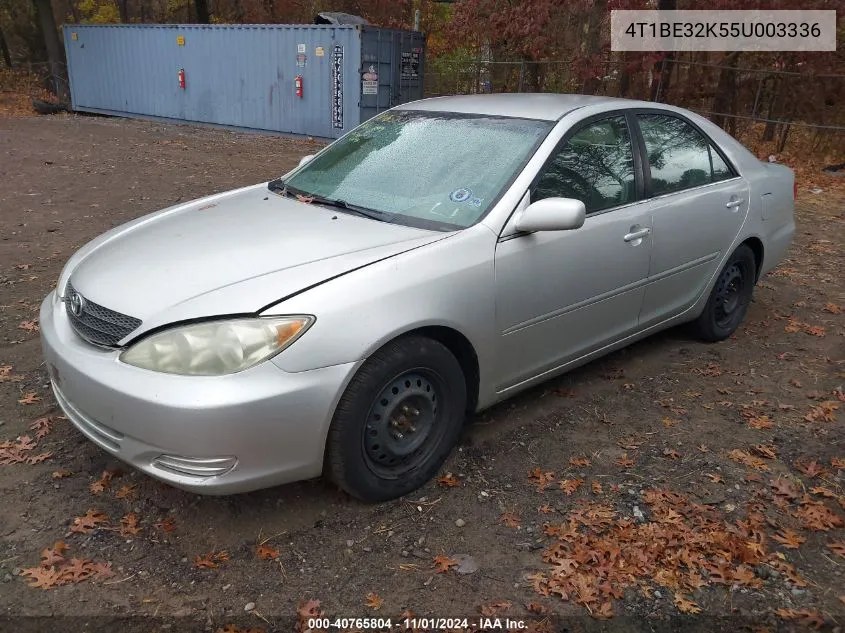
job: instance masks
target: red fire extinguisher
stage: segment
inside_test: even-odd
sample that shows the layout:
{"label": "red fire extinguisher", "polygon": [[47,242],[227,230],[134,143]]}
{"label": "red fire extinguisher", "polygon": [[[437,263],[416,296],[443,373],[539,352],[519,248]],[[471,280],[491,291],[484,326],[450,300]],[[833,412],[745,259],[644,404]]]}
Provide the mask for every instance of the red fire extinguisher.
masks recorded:
{"label": "red fire extinguisher", "polygon": [[184,68],[181,68],[178,72],[178,78],[179,86],[181,89],[185,89],[186,87],[185,73]]}
{"label": "red fire extinguisher", "polygon": [[302,75],[297,75],[295,79],[295,89],[297,97],[302,98],[303,96],[303,79]]}

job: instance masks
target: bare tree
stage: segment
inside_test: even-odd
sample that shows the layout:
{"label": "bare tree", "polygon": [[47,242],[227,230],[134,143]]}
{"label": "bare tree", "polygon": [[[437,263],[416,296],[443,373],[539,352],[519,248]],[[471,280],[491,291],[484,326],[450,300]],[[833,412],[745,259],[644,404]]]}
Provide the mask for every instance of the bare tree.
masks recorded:
{"label": "bare tree", "polygon": [[117,0],[117,6],[119,11],[120,19],[121,23],[129,23],[130,20],[128,8],[128,0]]}
{"label": "bare tree", "polygon": [[194,4],[196,12],[196,17],[197,23],[206,24],[210,23],[210,17],[208,8],[208,4],[207,0],[194,0]]}
{"label": "bare tree", "polygon": [[50,69],[50,82],[53,92],[61,99],[68,100],[63,47],[60,40],[50,0],[32,0],[37,16],[47,52]]}
{"label": "bare tree", "polygon": [[11,67],[11,61],[10,52],[8,47],[1,27],[0,28],[0,53],[7,67]]}

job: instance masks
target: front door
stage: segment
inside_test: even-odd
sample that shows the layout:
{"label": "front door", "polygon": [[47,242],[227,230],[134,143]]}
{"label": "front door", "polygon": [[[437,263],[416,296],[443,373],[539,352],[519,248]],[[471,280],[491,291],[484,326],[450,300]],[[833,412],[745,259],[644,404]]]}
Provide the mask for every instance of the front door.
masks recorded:
{"label": "front door", "polygon": [[650,275],[640,319],[641,326],[646,327],[681,313],[695,303],[705,289],[723,260],[745,221],[749,205],[749,191],[747,183],[738,175],[719,152],[699,130],[680,117],[663,113],[641,113],[636,117],[644,142],[648,165],[646,176],[647,190],[651,198],[648,204],[653,217],[653,243]]}
{"label": "front door", "polygon": [[636,329],[649,269],[652,220],[646,205],[640,200],[642,188],[639,160],[634,156],[631,131],[624,113],[586,122],[569,134],[542,170],[530,193],[531,201],[552,197],[576,198],[584,201],[588,213],[584,226],[576,230],[508,234],[507,227],[498,244],[495,259],[497,322],[500,334],[498,370],[500,392],[532,378],[550,372],[561,365],[625,336]]}

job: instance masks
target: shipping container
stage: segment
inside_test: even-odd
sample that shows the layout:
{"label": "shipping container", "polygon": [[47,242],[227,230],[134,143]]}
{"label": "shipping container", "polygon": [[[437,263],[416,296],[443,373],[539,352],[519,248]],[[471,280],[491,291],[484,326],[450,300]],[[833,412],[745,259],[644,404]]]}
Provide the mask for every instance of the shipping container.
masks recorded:
{"label": "shipping container", "polygon": [[132,117],[136,116],[205,123],[237,128],[298,134],[335,139],[379,112],[399,104],[422,98],[426,42],[423,33],[361,25],[64,25],[64,35],[73,110]]}

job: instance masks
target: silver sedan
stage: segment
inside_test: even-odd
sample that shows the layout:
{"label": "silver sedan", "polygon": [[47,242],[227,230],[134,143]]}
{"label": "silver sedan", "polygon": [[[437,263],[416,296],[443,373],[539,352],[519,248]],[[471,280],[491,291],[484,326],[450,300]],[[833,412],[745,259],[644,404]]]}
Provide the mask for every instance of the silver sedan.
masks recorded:
{"label": "silver sedan", "polygon": [[74,425],[100,447],[141,470],[178,487],[207,494],[236,493],[323,474],[356,497],[372,502],[413,492],[436,473],[457,440],[467,416],[527,388],[662,329],[682,323],[705,342],[732,336],[748,309],[755,283],[783,258],[793,237],[794,176],[784,165],[764,163],[715,125],[688,111],[660,104],[570,95],[489,95],[432,99],[401,105],[368,121],[277,180],[173,206],[114,229],[87,244],[71,258],[41,309],[43,347],[56,399]]}

